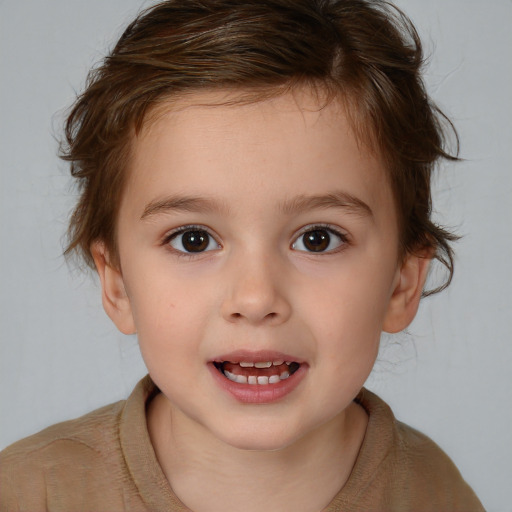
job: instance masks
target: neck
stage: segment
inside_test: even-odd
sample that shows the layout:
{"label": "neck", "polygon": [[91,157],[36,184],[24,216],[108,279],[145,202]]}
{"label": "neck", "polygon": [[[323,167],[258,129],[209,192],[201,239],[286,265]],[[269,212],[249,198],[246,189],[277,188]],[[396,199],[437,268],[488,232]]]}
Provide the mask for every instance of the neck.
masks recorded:
{"label": "neck", "polygon": [[285,448],[271,451],[252,451],[239,449],[222,442],[198,425],[193,428],[185,420],[181,412],[174,410],[163,394],[158,394],[148,407],[148,426],[150,437],[160,464],[174,492],[185,505],[195,512],[217,512],[229,510],[244,510],[244,512],[293,510],[299,512],[317,512],[324,509],[347,481],[358,454],[366,430],[367,416],[362,408],[354,403],[336,417]]}

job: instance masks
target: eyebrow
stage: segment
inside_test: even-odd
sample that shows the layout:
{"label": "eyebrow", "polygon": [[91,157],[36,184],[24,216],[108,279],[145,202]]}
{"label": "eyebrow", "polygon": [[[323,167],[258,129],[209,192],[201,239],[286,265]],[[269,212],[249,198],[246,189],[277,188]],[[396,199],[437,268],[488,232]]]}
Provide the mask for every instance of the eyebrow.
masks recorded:
{"label": "eyebrow", "polygon": [[165,198],[152,201],[146,205],[140,219],[143,220],[154,215],[176,211],[199,213],[225,212],[229,209],[223,204],[208,198],[189,196],[170,196]]}
{"label": "eyebrow", "polygon": [[344,191],[336,191],[331,193],[322,195],[301,195],[284,202],[281,206],[281,211],[290,215],[306,210],[338,208],[357,215],[367,217],[373,217],[373,213],[370,207],[362,200]]}
{"label": "eyebrow", "polygon": [[[279,207],[280,211],[287,215],[292,215],[306,210],[337,208],[360,216],[373,217],[373,213],[370,207],[362,200],[344,191],[337,191],[332,193],[320,195],[301,195],[285,201]],[[142,220],[155,215],[175,211],[179,212],[206,213],[224,213],[228,212],[227,206],[212,199],[203,197],[187,196],[180,196],[176,195],[152,201],[146,205],[140,219]]]}

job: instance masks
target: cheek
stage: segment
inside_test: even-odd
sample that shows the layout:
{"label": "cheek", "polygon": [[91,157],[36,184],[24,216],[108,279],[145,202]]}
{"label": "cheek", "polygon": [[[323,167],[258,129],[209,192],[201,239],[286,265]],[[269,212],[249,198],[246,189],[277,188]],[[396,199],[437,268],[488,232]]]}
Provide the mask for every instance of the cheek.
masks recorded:
{"label": "cheek", "polygon": [[[391,293],[391,277],[384,275],[370,265],[347,265],[345,269],[331,272],[324,278],[313,279],[301,285],[305,289],[296,292],[296,296],[302,303],[301,309],[310,312],[308,316],[318,319],[318,324],[335,330],[341,323],[344,330],[380,329],[388,306]],[[304,302],[302,298],[308,299]]]}
{"label": "cheek", "polygon": [[207,326],[214,308],[215,297],[205,292],[204,283],[200,280],[188,279],[172,274],[166,273],[161,267],[161,271],[147,272],[135,280],[130,282],[127,288],[141,351],[145,360],[154,354],[169,357],[197,352],[199,342],[207,331]]}
{"label": "cheek", "polygon": [[367,259],[359,258],[347,259],[335,268],[328,277],[309,281],[308,287],[296,293],[296,297],[308,297],[307,301],[300,301],[298,313],[303,319],[307,319],[305,327],[311,329],[313,337],[322,350],[317,353],[326,360],[332,360],[329,364],[342,374],[352,373],[361,374],[369,373],[377,356],[380,338],[391,292],[392,272],[388,270],[393,267],[389,264],[387,269]]}
{"label": "cheek", "polygon": [[127,284],[126,288],[141,348],[149,341],[153,343],[165,343],[165,332],[169,338],[179,327],[177,319],[182,318],[184,313],[183,308],[184,302],[179,300],[180,290],[171,283],[167,283],[165,278],[158,277],[158,272],[147,272],[135,274],[126,273],[130,278],[125,280]]}

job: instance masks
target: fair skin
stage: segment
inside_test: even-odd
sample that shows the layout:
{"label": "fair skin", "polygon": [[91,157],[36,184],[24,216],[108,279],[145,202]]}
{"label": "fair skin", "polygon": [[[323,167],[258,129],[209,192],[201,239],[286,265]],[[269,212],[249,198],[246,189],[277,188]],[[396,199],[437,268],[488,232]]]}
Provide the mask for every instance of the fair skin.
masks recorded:
{"label": "fair skin", "polygon": [[118,218],[119,267],[109,264],[108,252],[100,241],[91,247],[102,283],[104,308],[122,333],[137,333],[142,353],[150,374],[161,391],[148,407],[148,429],[160,464],[177,496],[194,512],[229,510],[321,511],[347,481],[365,434],[367,413],[353,401],[375,363],[381,331],[396,332],[408,326],[416,313],[429,261],[417,256],[399,257],[397,220],[391,191],[382,163],[357,142],[338,101],[323,107],[306,90],[247,105],[210,105],[222,99],[219,93],[200,93],[169,105],[134,139],[133,156]]}

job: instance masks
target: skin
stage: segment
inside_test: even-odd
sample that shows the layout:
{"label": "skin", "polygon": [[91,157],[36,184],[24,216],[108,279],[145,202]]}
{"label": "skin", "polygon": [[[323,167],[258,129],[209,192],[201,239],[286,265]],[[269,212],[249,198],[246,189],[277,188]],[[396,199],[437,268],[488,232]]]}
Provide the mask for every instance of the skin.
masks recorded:
{"label": "skin", "polygon": [[[382,163],[357,142],[340,105],[335,101],[322,108],[308,91],[298,91],[250,105],[210,105],[222,99],[218,93],[202,93],[167,106],[134,140],[133,157],[118,219],[119,268],[109,264],[108,252],[99,240],[91,247],[103,287],[103,303],[107,312],[122,333],[136,333],[150,375],[162,391],[148,407],[148,427],[157,457],[176,494],[191,510],[278,510],[317,511],[325,507],[348,479],[364,436],[367,420],[365,411],[353,402],[375,363],[381,331],[396,332],[406,328],[416,313],[429,262],[428,258],[409,255],[399,259],[397,221],[393,197]],[[304,376],[298,385],[282,399],[269,403],[242,403],[219,386],[212,376],[211,361],[235,350],[284,352],[303,362]],[[172,236],[176,229],[193,224],[211,235],[205,252],[183,253],[181,234]],[[310,252],[304,243],[304,232],[315,227],[329,233],[332,242],[324,252]],[[324,199],[335,192],[338,201]],[[187,204],[181,199],[200,198]],[[311,202],[312,196],[325,198]]]}

